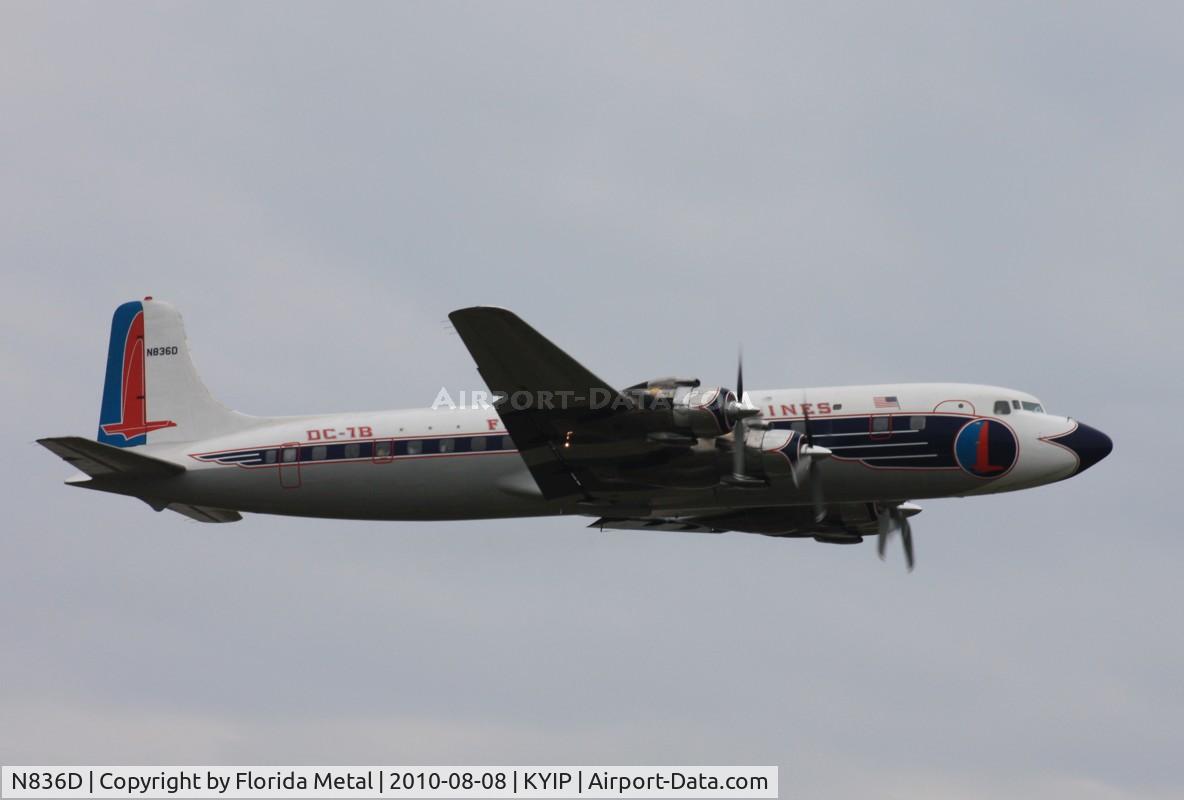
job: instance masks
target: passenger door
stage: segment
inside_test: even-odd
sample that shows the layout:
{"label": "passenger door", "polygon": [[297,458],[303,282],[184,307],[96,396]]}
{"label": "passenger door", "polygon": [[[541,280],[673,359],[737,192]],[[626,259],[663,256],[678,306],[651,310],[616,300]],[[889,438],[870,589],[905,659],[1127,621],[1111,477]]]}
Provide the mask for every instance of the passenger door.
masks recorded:
{"label": "passenger door", "polygon": [[298,442],[289,442],[281,445],[278,461],[279,465],[279,475],[281,486],[285,488],[297,488],[301,487],[300,457],[301,449]]}

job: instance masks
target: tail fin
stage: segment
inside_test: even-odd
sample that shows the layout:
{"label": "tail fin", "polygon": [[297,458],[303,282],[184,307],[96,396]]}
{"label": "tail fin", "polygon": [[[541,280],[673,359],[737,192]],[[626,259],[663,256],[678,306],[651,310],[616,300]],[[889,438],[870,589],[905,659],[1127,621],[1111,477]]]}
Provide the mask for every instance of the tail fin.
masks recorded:
{"label": "tail fin", "polygon": [[201,381],[192,363],[180,314],[171,305],[148,298],[119,305],[113,316],[97,441],[119,447],[132,447],[152,443],[195,440],[234,432],[250,426],[255,419],[230,410],[213,399]]}

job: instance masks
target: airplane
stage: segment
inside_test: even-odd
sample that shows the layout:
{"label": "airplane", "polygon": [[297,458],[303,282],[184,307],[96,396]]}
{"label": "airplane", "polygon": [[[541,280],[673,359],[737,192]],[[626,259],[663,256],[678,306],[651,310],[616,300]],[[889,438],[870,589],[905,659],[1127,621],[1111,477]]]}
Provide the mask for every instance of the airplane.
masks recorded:
{"label": "airplane", "polygon": [[696,378],[662,377],[616,390],[507,309],[471,306],[448,315],[476,364],[494,402],[436,402],[432,408],[261,418],[230,410],[211,397],[194,368],[180,314],[172,305],[149,297],[120,305],[113,314],[97,438],[69,436],[38,439],[39,443],[79,470],[66,484],[139,498],[158,511],[168,509],[203,523],[230,523],[249,513],[369,520],[451,520],[563,515],[592,518],[591,529],[720,533],[731,531],[853,545],[874,534],[881,559],[889,538],[899,533],[909,570],[915,563],[910,519],[921,511],[916,499],[973,496],[1026,489],[1076,476],[1111,453],[1112,439],[1095,428],[1049,412],[1033,395],[1008,388],[958,383],[916,383],[744,391],[741,365],[734,389],[702,385]]}

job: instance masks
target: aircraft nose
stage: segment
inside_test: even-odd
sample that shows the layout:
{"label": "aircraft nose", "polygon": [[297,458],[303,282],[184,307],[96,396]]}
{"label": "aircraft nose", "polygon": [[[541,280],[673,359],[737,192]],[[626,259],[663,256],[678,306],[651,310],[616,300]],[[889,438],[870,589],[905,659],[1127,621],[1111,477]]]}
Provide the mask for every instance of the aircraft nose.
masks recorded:
{"label": "aircraft nose", "polygon": [[1113,448],[1113,443],[1109,436],[1099,430],[1084,424],[1078,423],[1076,428],[1072,431],[1055,439],[1056,442],[1070,449],[1077,455],[1079,463],[1073,474],[1075,475],[1087,469],[1103,459],[1110,454]]}

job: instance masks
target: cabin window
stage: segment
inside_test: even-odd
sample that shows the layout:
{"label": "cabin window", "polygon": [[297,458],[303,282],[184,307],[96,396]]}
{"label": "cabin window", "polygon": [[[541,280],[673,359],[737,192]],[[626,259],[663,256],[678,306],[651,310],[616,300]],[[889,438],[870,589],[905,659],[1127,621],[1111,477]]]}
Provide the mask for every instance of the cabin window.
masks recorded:
{"label": "cabin window", "polygon": [[276,462],[277,454],[276,450],[266,450],[264,453],[264,461],[268,464],[272,464]]}
{"label": "cabin window", "polygon": [[423,442],[418,440],[410,440],[406,442],[408,455],[416,455],[422,453],[423,449]]}
{"label": "cabin window", "polygon": [[285,447],[282,451],[282,456],[281,458],[284,463],[294,463],[297,459],[298,448],[294,447]]}
{"label": "cabin window", "polygon": [[922,416],[914,416],[910,418],[909,425],[910,429],[914,431],[921,431],[925,429],[926,425],[926,417]]}
{"label": "cabin window", "polygon": [[874,433],[887,433],[890,429],[890,418],[886,416],[876,416],[872,418],[871,427],[871,431]]}
{"label": "cabin window", "polygon": [[344,446],[344,458],[349,459],[358,458],[360,454],[360,445],[357,443],[351,443]]}
{"label": "cabin window", "polygon": [[454,452],[456,443],[454,439],[442,439],[439,443],[439,453],[445,453]]}
{"label": "cabin window", "polygon": [[470,449],[473,451],[482,451],[486,449],[486,441],[485,437],[473,437],[471,440]]}
{"label": "cabin window", "polygon": [[1000,400],[995,402],[994,407],[994,413],[997,415],[1006,415],[1010,413],[1010,406],[1007,400]]}
{"label": "cabin window", "polygon": [[316,461],[321,461],[326,459],[327,453],[327,447],[323,445],[318,446],[313,446],[311,453],[311,460]]}
{"label": "cabin window", "polygon": [[805,432],[805,423],[803,420],[799,420],[790,423],[790,429],[796,432],[804,434]]}
{"label": "cabin window", "polygon": [[392,455],[392,444],[388,439],[374,442],[373,457],[376,458],[390,458]]}
{"label": "cabin window", "polygon": [[514,445],[512,439],[508,436],[501,437],[501,444],[500,449],[509,450],[514,450]]}

